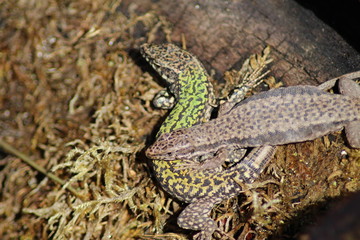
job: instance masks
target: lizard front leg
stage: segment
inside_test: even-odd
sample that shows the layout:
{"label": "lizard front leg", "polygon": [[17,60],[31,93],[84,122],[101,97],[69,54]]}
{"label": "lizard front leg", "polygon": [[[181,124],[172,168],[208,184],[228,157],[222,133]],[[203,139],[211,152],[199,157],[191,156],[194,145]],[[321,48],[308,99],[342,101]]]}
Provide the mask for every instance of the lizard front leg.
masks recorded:
{"label": "lizard front leg", "polygon": [[180,170],[187,169],[198,170],[196,171],[203,170],[212,169],[221,166],[226,162],[228,167],[236,163],[240,160],[245,156],[247,150],[243,148],[238,148],[230,147],[228,148],[223,148],[218,151],[215,156],[213,154],[207,155],[202,157],[200,161],[188,160],[184,160],[175,167]]}

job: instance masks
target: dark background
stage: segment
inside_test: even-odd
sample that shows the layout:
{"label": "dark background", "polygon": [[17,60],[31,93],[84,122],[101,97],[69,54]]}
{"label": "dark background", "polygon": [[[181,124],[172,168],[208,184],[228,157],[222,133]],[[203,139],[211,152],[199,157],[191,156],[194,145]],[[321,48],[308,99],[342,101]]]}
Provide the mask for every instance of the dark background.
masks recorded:
{"label": "dark background", "polygon": [[360,0],[344,0],[346,1],[330,0],[325,1],[319,0],[297,0],[298,3],[304,7],[314,12],[316,16],[328,25],[332,27],[336,31],[351,45],[360,53]]}

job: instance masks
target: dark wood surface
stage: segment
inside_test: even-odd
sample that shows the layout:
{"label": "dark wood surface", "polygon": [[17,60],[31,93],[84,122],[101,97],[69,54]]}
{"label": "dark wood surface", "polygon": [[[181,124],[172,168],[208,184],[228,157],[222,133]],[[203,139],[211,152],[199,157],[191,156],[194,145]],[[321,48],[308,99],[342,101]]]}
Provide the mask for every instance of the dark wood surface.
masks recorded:
{"label": "dark wood surface", "polygon": [[157,10],[173,24],[173,41],[180,42],[182,33],[185,37],[188,49],[199,57],[208,70],[215,69],[217,79],[221,77],[224,71],[240,66],[245,58],[252,54],[260,51],[267,45],[271,46],[274,60],[271,69],[274,76],[282,81],[287,85],[310,84],[317,84],[331,78],[360,69],[360,54],[353,48],[338,34],[331,28],[318,19],[311,11],[305,9],[293,1],[270,0],[266,1],[257,0],[253,1],[214,1],[210,0],[200,1],[183,0],[173,1],[153,1],[144,0],[133,3],[142,11]]}

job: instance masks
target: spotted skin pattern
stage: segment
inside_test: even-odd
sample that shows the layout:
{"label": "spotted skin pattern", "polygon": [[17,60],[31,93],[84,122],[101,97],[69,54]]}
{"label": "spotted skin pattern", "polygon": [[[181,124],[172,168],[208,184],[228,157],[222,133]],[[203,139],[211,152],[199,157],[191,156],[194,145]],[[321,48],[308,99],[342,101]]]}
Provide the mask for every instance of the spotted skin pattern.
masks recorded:
{"label": "spotted skin pattern", "polygon": [[345,86],[348,95],[327,93],[314,86],[295,86],[271,90],[254,95],[236,105],[229,113],[201,125],[177,130],[161,135],[157,140],[147,151],[147,157],[165,160],[180,159],[193,159],[211,152],[215,153],[222,149],[233,148],[254,147],[268,145],[280,145],[295,142],[299,142],[311,140],[341,129],[345,126],[349,143],[354,147],[360,148],[360,86],[350,79],[340,79],[339,84]]}
{"label": "spotted skin pattern", "polygon": [[[223,200],[238,195],[242,190],[238,182],[250,183],[254,181],[262,171],[269,160],[273,155],[276,148],[270,147],[262,147],[257,149],[239,163],[230,168],[221,171],[218,169],[211,169],[204,171],[192,171],[188,169],[179,169],[177,166],[182,160],[166,161],[156,159],[152,161],[153,170],[157,180],[164,190],[176,198],[189,204],[182,212],[178,218],[178,225],[183,228],[201,231],[193,238],[201,240],[210,240],[213,233],[217,228],[216,224],[209,216],[211,210],[215,205]],[[145,44],[141,47],[141,52],[144,57],[158,72],[168,83],[170,92],[175,96],[176,101],[175,105],[168,116],[165,120],[157,134],[159,136],[164,133],[168,133],[177,129],[184,128],[208,121],[212,109],[215,104],[215,100],[212,87],[209,81],[209,77],[201,63],[191,54],[172,44],[153,45]]]}

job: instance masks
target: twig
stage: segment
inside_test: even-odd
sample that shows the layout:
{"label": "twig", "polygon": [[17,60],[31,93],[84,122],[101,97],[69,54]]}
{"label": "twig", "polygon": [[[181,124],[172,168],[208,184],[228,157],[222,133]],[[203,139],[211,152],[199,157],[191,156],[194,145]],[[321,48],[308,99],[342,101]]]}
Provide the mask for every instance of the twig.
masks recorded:
{"label": "twig", "polygon": [[[0,147],[8,153],[13,155],[19,158],[26,163],[39,172],[43,174],[49,178],[56,183],[60,184],[60,185],[64,186],[66,182],[52,173],[47,172],[47,170],[33,161],[32,159],[23,153],[19,151],[1,139],[0,140]],[[70,186],[68,186],[64,187],[74,195],[83,201],[85,201],[85,198],[79,194],[77,190]]]}

